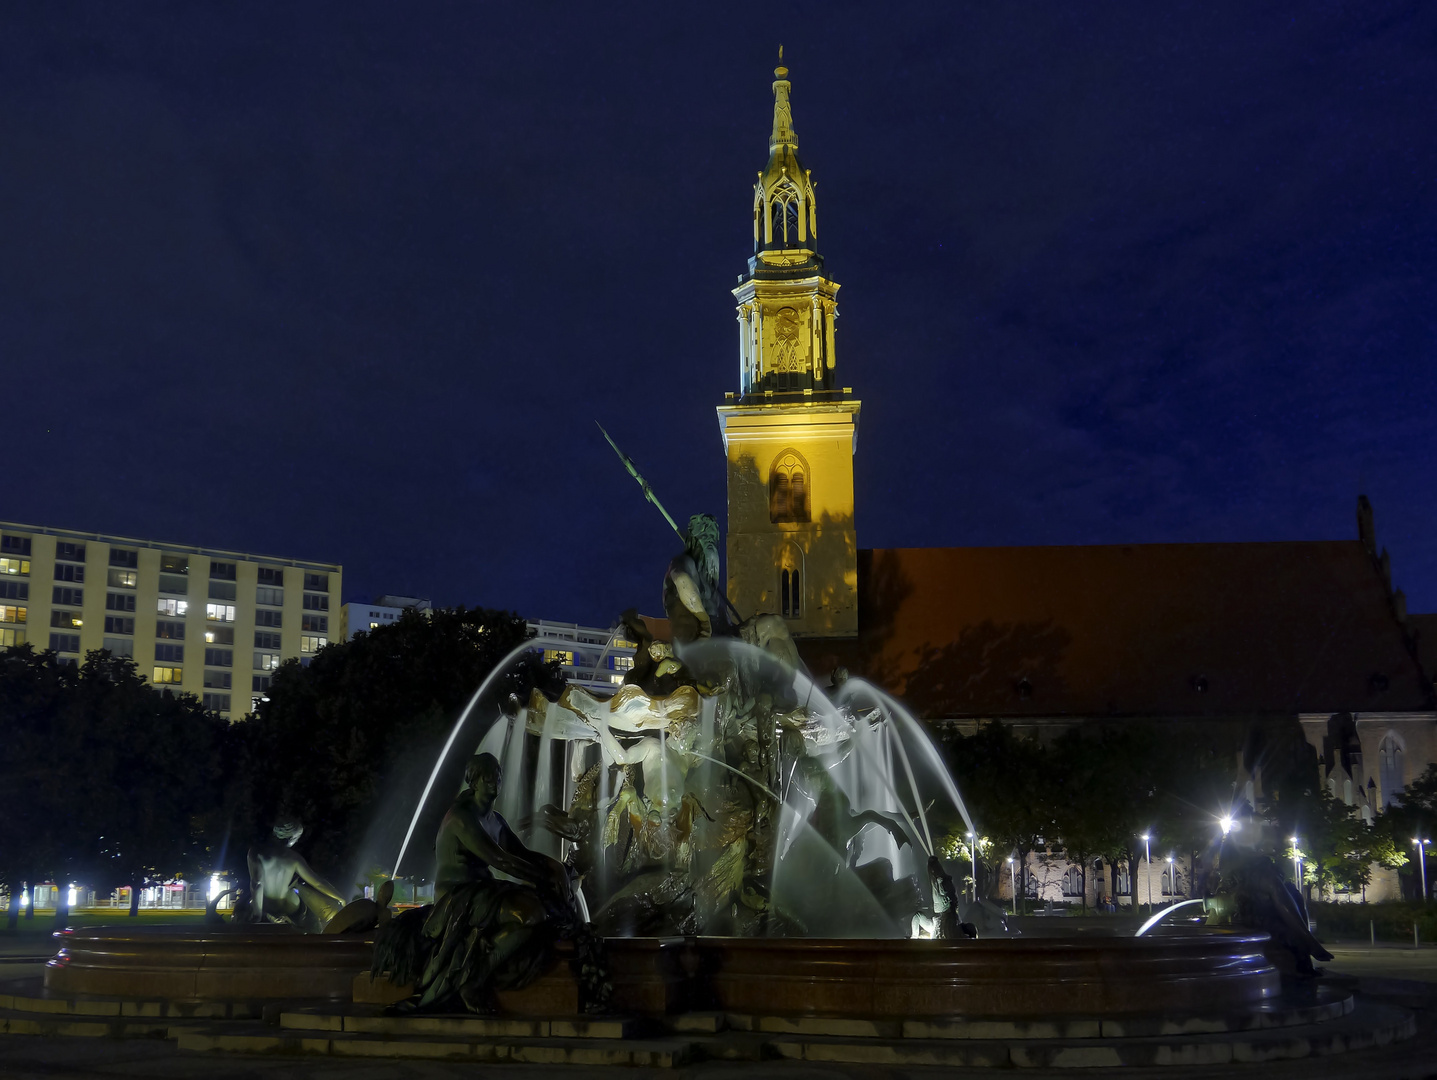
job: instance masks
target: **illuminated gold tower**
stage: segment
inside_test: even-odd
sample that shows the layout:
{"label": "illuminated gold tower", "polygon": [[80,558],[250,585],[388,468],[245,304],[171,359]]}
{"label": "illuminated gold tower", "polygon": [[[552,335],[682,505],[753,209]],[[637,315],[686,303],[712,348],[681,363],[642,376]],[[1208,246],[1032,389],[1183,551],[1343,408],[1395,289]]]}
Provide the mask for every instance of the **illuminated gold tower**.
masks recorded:
{"label": "illuminated gold tower", "polygon": [[762,612],[784,615],[794,636],[843,636],[857,633],[853,467],[860,405],[848,387],[838,388],[835,373],[836,284],[827,278],[815,244],[817,215],[812,175],[799,162],[785,67],[776,68],[774,115],[769,159],[753,190],[754,252],[735,292],[739,330],[739,387],[717,411],[728,461],[727,589],[729,597],[744,616]]}

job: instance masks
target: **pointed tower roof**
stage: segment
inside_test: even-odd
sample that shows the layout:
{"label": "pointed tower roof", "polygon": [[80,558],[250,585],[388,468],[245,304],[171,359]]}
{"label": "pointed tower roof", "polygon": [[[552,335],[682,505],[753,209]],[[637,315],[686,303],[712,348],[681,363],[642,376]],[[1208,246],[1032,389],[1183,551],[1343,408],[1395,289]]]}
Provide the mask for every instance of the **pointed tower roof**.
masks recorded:
{"label": "pointed tower roof", "polygon": [[766,167],[760,175],[760,186],[766,193],[786,179],[797,185],[807,186],[807,174],[799,162],[797,133],[794,128],[790,98],[791,84],[787,77],[790,71],[782,64],[782,46],[779,47],[780,63],[774,70],[775,80],[772,85],[774,96],[773,121],[769,144],[770,157]]}

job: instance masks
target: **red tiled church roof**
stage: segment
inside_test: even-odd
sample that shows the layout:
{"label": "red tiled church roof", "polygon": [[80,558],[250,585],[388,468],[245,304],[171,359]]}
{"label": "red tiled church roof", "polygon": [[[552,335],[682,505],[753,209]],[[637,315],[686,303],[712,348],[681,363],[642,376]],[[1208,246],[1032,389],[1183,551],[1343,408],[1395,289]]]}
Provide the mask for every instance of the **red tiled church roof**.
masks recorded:
{"label": "red tiled church roof", "polygon": [[798,645],[811,670],[822,679],[839,663],[895,692],[926,718],[1128,715],[1133,716],[1228,716],[1350,711],[1420,711],[1432,708],[1431,689],[1409,649],[1382,577],[1359,541],[865,550],[858,555],[860,635],[856,640],[806,639]]}

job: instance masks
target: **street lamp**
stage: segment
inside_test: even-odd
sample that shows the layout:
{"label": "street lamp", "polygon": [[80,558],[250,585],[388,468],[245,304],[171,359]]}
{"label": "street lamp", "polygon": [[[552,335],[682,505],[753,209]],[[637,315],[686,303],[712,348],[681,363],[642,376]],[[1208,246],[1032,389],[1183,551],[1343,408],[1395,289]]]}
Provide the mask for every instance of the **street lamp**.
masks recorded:
{"label": "street lamp", "polygon": [[1144,833],[1141,837],[1145,846],[1146,890],[1150,915],[1152,910],[1151,881],[1150,833]]}
{"label": "street lamp", "polygon": [[1427,847],[1431,842],[1430,839],[1422,838],[1413,838],[1412,843],[1418,847],[1418,858],[1421,875],[1422,899],[1424,905],[1428,898],[1427,886],[1425,874],[1425,854]]}
{"label": "street lamp", "polygon": [[977,839],[974,832],[970,831],[967,835],[970,842],[970,850],[972,869],[972,899],[976,903],[977,880],[976,875],[976,857]]}
{"label": "street lamp", "polygon": [[1234,819],[1229,815],[1225,815],[1221,817],[1219,822],[1224,838],[1231,832],[1234,826]]}
{"label": "street lamp", "polygon": [[1016,918],[1017,912],[1017,902],[1016,873],[1015,860],[1013,856],[1009,856],[1007,861],[1010,867],[1010,872],[1012,883],[1013,905],[1013,914]]}
{"label": "street lamp", "polygon": [[1177,886],[1174,865],[1174,857],[1170,854],[1167,858],[1170,888],[1171,902],[1175,903],[1177,899]]}
{"label": "street lamp", "polygon": [[1303,884],[1302,867],[1303,857],[1298,845],[1299,841],[1299,837],[1295,835],[1289,838],[1293,849],[1294,876],[1296,886],[1301,893],[1303,890]]}

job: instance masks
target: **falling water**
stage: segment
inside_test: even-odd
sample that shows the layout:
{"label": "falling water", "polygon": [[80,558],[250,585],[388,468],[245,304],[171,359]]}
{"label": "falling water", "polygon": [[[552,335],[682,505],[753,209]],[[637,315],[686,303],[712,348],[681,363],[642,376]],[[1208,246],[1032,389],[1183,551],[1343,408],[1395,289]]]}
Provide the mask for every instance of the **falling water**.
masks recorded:
{"label": "falling water", "polygon": [[402,860],[438,775],[456,739],[474,708],[497,677],[506,672],[513,661],[527,651],[549,645],[560,647],[573,644],[559,639],[540,637],[527,640],[510,651],[484,679],[456,721],[438,756],[416,806],[395,862],[394,876],[397,877]]}
{"label": "falling water", "polygon": [[1134,937],[1140,937],[1159,922],[1176,910],[1194,904],[1200,904],[1204,903],[1202,898],[1183,901],[1165,908],[1147,920],[1135,933]]}

